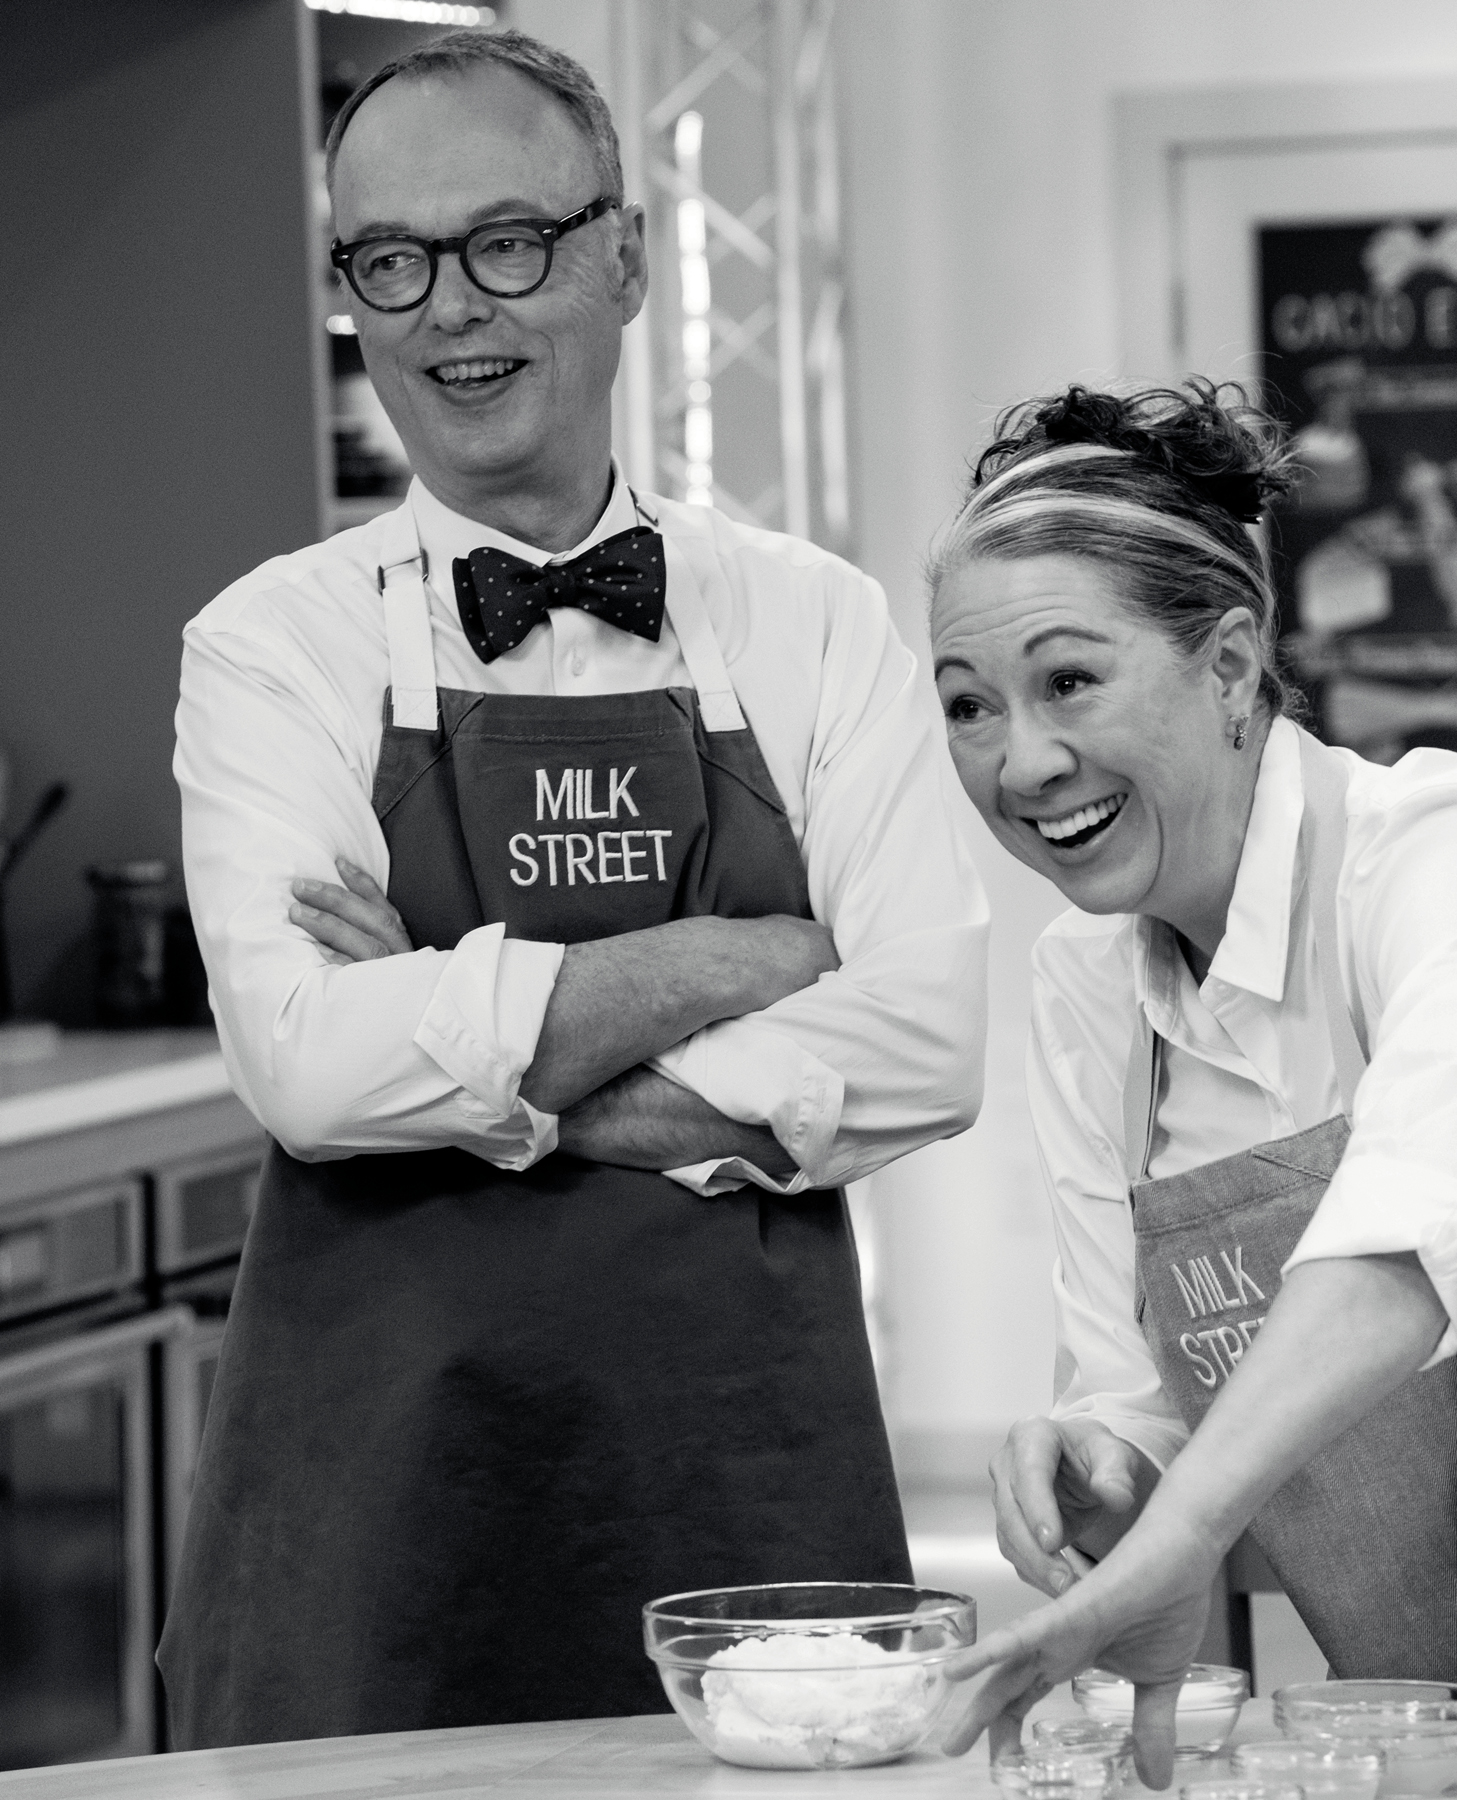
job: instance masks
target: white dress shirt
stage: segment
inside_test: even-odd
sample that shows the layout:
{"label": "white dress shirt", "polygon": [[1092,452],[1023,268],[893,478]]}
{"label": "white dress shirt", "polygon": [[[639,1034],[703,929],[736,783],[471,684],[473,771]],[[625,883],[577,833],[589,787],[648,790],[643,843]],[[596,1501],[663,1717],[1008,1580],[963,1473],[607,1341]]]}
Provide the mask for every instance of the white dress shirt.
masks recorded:
{"label": "white dress shirt", "polygon": [[[1138,1007],[1165,1043],[1164,1070],[1148,1173],[1168,1177],[1316,1125],[1342,1110],[1316,965],[1300,831],[1304,799],[1298,735],[1289,721],[1277,720],[1267,739],[1224,937],[1203,984],[1196,984],[1169,927],[1128,915],[1093,917],[1072,910],[1055,921],[1036,946],[1028,1087],[1040,1154],[1052,1201],[1058,1252],[1054,1273],[1058,1344],[1053,1417],[1094,1416],[1165,1468],[1189,1434],[1163,1389],[1134,1313],[1134,1243],[1125,1159],[1122,1095]],[[1318,1258],[1415,1251],[1451,1316],[1457,1316],[1457,755],[1424,748],[1386,769],[1342,750],[1349,771],[1347,838],[1336,900],[1345,995],[1359,994],[1372,1060],[1357,1089],[1352,1135],[1340,1166],[1287,1267]],[[1457,1351],[1450,1323],[1437,1357]]]}
{"label": "white dress shirt", "polygon": [[[185,631],[175,770],[182,793],[186,878],[225,1056],[239,1094],[290,1153],[307,1161],[456,1144],[505,1169],[521,1170],[556,1145],[556,1121],[519,1097],[563,955],[563,946],[506,938],[499,922],[469,932],[452,952],[427,949],[351,966],[329,955],[287,917],[294,877],[333,881],[342,854],[388,885],[389,853],[370,803],[390,669],[376,573],[383,525],[376,521],[256,569],[209,604]],[[878,584],[820,548],[653,495],[642,502],[693,567],[740,703],[765,755],[805,863],[814,916],[833,928],[842,967],[760,1013],[710,1026],[659,1057],[654,1066],[734,1120],[769,1126],[800,1172],[781,1184],[736,1158],[671,1173],[701,1194],[752,1181],[780,1192],[845,1182],[973,1121],[981,1095],[988,909],[968,847],[967,813],[934,711],[914,686],[914,660],[895,634]],[[449,511],[417,479],[408,497],[430,566],[428,589],[438,685],[487,693],[593,695],[692,684],[669,621],[654,644],[572,608],[553,609],[519,646],[486,666],[473,653],[457,618],[451,561],[489,544],[537,563],[565,559],[641,521],[619,474],[606,511],[586,540],[557,558]]]}

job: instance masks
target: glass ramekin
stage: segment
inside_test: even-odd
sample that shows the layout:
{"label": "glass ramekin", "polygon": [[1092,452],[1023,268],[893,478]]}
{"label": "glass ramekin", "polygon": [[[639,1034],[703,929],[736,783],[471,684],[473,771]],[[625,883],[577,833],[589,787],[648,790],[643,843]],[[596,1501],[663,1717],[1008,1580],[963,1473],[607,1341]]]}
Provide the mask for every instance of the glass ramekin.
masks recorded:
{"label": "glass ramekin", "polygon": [[809,1583],[711,1590],[673,1595],[650,1602],[643,1610],[644,1642],[674,1708],[696,1738],[722,1760],[742,1766],[783,1769],[849,1768],[892,1762],[922,1744],[942,1717],[955,1690],[944,1665],[976,1639],[976,1601],[958,1593],[890,1584]]}
{"label": "glass ramekin", "polygon": [[1259,1781],[1235,1777],[1219,1779],[1215,1778],[1195,1780],[1180,1787],[1180,1800],[1305,1800],[1304,1790],[1297,1782]]}
{"label": "glass ramekin", "polygon": [[1004,1795],[1022,1800],[1113,1800],[1122,1780],[1122,1756],[1118,1753],[1033,1743],[1030,1747],[999,1757],[991,1766],[992,1779]]}
{"label": "glass ramekin", "polygon": [[[1178,1699],[1176,1718],[1176,1761],[1202,1760],[1219,1755],[1235,1727],[1242,1706],[1249,1696],[1249,1678],[1243,1669],[1216,1665],[1191,1664]],[[1134,1707],[1134,1683],[1107,1670],[1093,1669],[1073,1678],[1072,1695],[1086,1714],[1095,1719],[1119,1721],[1131,1726]]]}
{"label": "glass ramekin", "polygon": [[1274,1723],[1288,1737],[1334,1741],[1353,1740],[1386,1744],[1391,1740],[1457,1732],[1457,1686],[1445,1683],[1401,1680],[1330,1681],[1282,1687],[1273,1696]]}
{"label": "glass ramekin", "polygon": [[1249,1780],[1296,1782],[1306,1790],[1307,1800],[1375,1800],[1387,1765],[1385,1755],[1377,1745],[1351,1741],[1283,1739],[1237,1745],[1230,1754],[1231,1768],[1238,1777]]}

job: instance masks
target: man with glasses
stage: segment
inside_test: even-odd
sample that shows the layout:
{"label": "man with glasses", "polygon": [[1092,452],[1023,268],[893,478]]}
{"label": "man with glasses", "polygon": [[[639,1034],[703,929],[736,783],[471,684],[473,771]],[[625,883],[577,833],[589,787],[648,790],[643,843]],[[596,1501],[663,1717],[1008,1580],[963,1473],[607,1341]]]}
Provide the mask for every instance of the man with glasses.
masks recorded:
{"label": "man with glasses", "polygon": [[614,130],[591,78],[567,57],[513,32],[448,36],[384,68],[345,105],[328,142],[337,244],[366,366],[416,471],[406,504],[359,529],[263,566],[188,626],[177,733],[189,892],[233,1080],[274,1138],[234,1300],[161,1657],[179,1746],[663,1709],[664,1695],[640,1645],[640,1606],[663,1592],[773,1581],[909,1579],[910,1569],[865,1333],[841,1184],[971,1122],[981,1089],[986,915],[944,749],[874,583],[817,548],[630,489],[611,459],[610,398],[622,334],[646,291],[641,208],[624,203]]}

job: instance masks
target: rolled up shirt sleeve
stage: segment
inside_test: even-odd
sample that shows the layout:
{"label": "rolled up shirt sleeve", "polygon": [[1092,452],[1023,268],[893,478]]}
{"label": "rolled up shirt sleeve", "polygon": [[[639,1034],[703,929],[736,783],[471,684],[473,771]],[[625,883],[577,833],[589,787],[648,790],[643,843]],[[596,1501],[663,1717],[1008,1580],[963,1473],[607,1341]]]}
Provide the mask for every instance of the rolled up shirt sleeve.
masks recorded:
{"label": "rolled up shirt sleeve", "polygon": [[[1338,912],[1343,929],[1341,951],[1347,993],[1357,992],[1369,1027],[1371,1062],[1357,1088],[1351,1137],[1338,1169],[1286,1268],[1322,1258],[1415,1252],[1452,1321],[1457,1317],[1457,956],[1457,760],[1442,752],[1416,751],[1378,778],[1398,790],[1394,802],[1378,810],[1357,806],[1350,817]],[[1457,1353],[1457,1332],[1450,1322],[1432,1361]]]}
{"label": "rolled up shirt sleeve", "polygon": [[823,683],[804,792],[803,855],[814,917],[832,928],[841,967],[763,1011],[711,1026],[654,1060],[653,1066],[740,1123],[768,1125],[799,1171],[779,1182],[740,1160],[669,1172],[681,1183],[706,1194],[747,1181],[787,1194],[852,1181],[937,1138],[954,1135],[974,1123],[982,1092],[986,1012],[987,901],[969,849],[969,804],[956,781],[935,704],[916,682],[914,659],[896,635],[877,584],[839,564],[851,588],[835,611],[824,656]]}
{"label": "rolled up shirt sleeve", "polygon": [[1056,1338],[1053,1419],[1091,1418],[1142,1451],[1162,1472],[1188,1439],[1189,1430],[1163,1390],[1153,1359],[1135,1315],[1135,1250],[1122,1140],[1121,1097],[1130,1029],[1121,1051],[1101,1035],[1096,1041],[1083,1037],[1067,992],[1077,964],[1060,958],[1057,980],[1050,978],[1045,964],[1059,949],[1045,940],[1034,951],[1032,1024],[1027,1061],[1028,1094],[1040,1161],[1051,1204],[1056,1246],[1053,1280]]}
{"label": "rolled up shirt sleeve", "polygon": [[389,853],[370,803],[374,759],[324,670],[284,628],[259,627],[249,615],[254,594],[232,592],[193,623],[185,637],[174,768],[182,796],[184,859],[189,897],[227,1065],[239,1095],[284,1148],[305,1162],[338,1159],[354,1154],[458,1146],[504,1169],[523,1169],[556,1146],[556,1119],[533,1109],[519,1094],[560,966],[563,946],[506,939],[499,924],[472,931],[450,952],[427,949],[353,965],[333,956],[287,918],[294,877],[337,882],[336,858],[346,856],[387,888]]}

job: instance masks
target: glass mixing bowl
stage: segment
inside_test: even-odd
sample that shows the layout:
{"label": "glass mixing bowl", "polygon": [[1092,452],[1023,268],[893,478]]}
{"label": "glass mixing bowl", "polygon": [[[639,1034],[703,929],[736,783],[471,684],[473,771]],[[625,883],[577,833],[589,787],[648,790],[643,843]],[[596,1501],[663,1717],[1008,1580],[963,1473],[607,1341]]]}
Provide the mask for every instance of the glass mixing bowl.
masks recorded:
{"label": "glass mixing bowl", "polygon": [[[1181,1762],[1217,1757],[1231,1735],[1249,1691],[1248,1677],[1243,1669],[1195,1663],[1189,1666],[1176,1709],[1176,1760]],[[1134,1684],[1107,1670],[1093,1669],[1073,1678],[1072,1696],[1091,1718],[1131,1723],[1134,1707]]]}
{"label": "glass mixing bowl", "polygon": [[742,1766],[783,1769],[846,1768],[891,1762],[925,1742],[956,1691],[944,1674],[946,1661],[976,1640],[976,1602],[964,1595],[903,1585],[808,1583],[722,1589],[678,1594],[651,1601],[643,1610],[644,1643],[675,1710],[698,1740],[722,1760]]}

